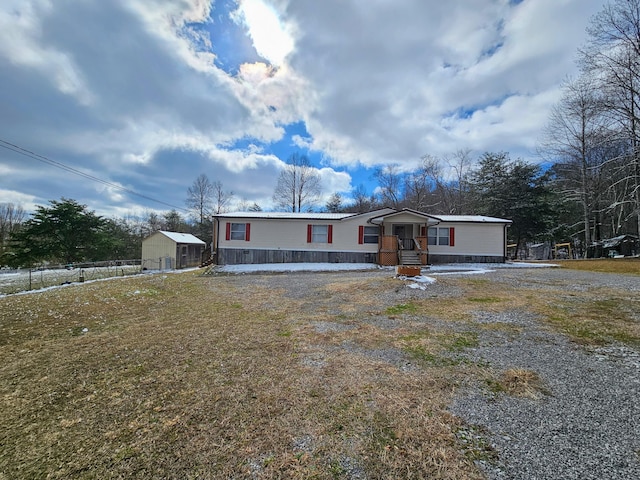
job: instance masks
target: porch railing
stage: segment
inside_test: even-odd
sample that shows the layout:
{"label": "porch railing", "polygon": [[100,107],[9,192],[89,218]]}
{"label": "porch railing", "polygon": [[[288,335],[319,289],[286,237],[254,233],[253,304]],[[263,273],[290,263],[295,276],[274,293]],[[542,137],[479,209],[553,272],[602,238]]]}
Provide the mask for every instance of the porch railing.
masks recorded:
{"label": "porch railing", "polygon": [[381,265],[396,265],[401,263],[401,251],[414,251],[418,253],[423,260],[423,263],[426,263],[427,258],[423,256],[428,255],[427,241],[426,237],[417,237],[406,239],[402,239],[395,235],[386,235],[381,237],[381,243],[379,253],[379,260]]}

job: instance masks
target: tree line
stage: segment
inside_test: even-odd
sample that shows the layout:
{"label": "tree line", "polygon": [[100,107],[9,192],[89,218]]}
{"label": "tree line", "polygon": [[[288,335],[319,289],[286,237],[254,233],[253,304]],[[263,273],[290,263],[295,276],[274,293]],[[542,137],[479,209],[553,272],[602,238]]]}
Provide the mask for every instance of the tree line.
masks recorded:
{"label": "tree line", "polygon": [[587,29],[588,41],[578,52],[580,75],[565,82],[562,99],[554,108],[540,150],[545,157],[554,159],[553,172],[556,190],[567,208],[565,220],[580,232],[587,246],[593,241],[626,233],[638,234],[640,224],[640,0],[611,0],[591,21]]}

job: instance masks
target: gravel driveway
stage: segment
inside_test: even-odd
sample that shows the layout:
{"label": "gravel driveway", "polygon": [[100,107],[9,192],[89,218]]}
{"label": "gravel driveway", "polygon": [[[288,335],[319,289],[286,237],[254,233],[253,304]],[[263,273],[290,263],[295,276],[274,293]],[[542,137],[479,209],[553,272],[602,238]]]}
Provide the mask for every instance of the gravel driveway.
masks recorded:
{"label": "gravel driveway", "polygon": [[[535,399],[493,394],[478,385],[461,388],[449,410],[468,424],[472,434],[495,449],[496,459],[477,461],[489,479],[640,479],[640,355],[638,350],[628,346],[585,347],[572,342],[565,336],[554,331],[527,309],[497,313],[479,308],[473,320],[478,327],[478,346],[464,350],[469,360],[489,365],[497,371],[518,367],[536,372],[550,392]],[[552,268],[500,269],[474,277],[543,291],[550,286],[567,295],[578,292],[600,295],[608,289],[623,290],[634,296],[640,294],[640,276],[605,274]],[[231,282],[262,284],[285,290],[287,295],[302,300],[301,309],[311,311],[321,300],[309,295],[309,291],[327,282],[336,282],[336,274],[296,274],[229,276]],[[461,291],[452,283],[441,280],[420,289],[399,288],[380,301],[389,305],[415,297],[446,298],[454,301]],[[393,273],[378,270],[365,272],[342,272],[340,278],[387,276]],[[484,323],[514,324],[513,331],[481,328]],[[635,321],[640,321],[640,312],[632,312]],[[397,364],[397,359],[389,358],[388,363]],[[458,273],[446,277],[456,278]]]}
{"label": "gravel driveway", "polygon": [[[482,314],[475,321],[498,321],[512,323],[522,327],[519,336],[507,335],[498,331],[481,331],[478,347],[467,353],[471,359],[489,362],[497,370],[518,367],[537,371],[552,393],[536,399],[521,398],[504,395],[497,398],[477,390],[466,391],[455,400],[450,410],[470,424],[481,427],[498,455],[498,462],[484,462],[482,466],[490,479],[640,479],[640,356],[638,351],[622,345],[593,348],[582,347],[569,341],[562,335],[551,331],[525,312],[496,313],[499,318],[491,318],[491,314]],[[625,289],[635,296],[640,290],[640,277],[622,275],[600,274],[558,269],[537,269],[524,272],[501,270],[486,276],[527,286],[554,283],[566,290],[587,291],[601,287]]]}

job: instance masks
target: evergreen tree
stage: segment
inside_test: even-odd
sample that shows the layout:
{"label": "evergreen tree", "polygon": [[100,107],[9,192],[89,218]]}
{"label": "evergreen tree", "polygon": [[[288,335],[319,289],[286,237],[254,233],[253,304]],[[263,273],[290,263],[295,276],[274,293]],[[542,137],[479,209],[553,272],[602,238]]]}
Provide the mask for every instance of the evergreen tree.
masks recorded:
{"label": "evergreen tree", "polygon": [[52,200],[49,207],[37,206],[32,218],[25,222],[20,230],[12,235],[12,248],[15,254],[13,262],[19,265],[30,265],[37,262],[46,261],[55,261],[69,263],[91,260],[98,260],[104,253],[104,247],[108,240],[105,236],[106,221],[74,200],[62,198],[60,201]]}

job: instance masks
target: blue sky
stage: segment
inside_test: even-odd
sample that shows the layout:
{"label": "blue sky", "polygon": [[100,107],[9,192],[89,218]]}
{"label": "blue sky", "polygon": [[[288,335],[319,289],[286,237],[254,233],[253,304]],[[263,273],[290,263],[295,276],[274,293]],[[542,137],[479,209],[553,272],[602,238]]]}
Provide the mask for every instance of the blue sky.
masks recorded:
{"label": "blue sky", "polygon": [[[362,183],[370,193],[376,185],[371,176],[375,168],[394,163],[406,171],[415,168],[424,154],[445,160],[459,150],[469,149],[474,159],[487,151],[507,151],[514,157],[540,162],[535,152],[551,108],[559,99],[562,81],[576,73],[575,54],[586,39],[585,28],[604,3],[599,0],[406,0],[400,3],[389,0],[133,0],[4,0],[0,6],[0,140],[27,149],[109,183],[96,182],[0,147],[0,202],[14,202],[30,210],[60,197],[73,198],[105,216],[139,215],[146,211],[164,211],[171,205],[184,208],[187,189],[201,172],[234,193],[235,202],[255,202],[269,210],[279,172],[292,152],[307,153],[321,177],[325,199],[336,191],[348,198],[352,189]],[[162,200],[163,204],[130,193]]]}

